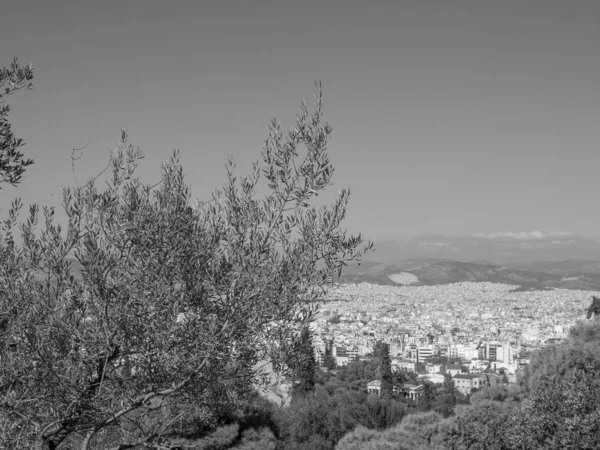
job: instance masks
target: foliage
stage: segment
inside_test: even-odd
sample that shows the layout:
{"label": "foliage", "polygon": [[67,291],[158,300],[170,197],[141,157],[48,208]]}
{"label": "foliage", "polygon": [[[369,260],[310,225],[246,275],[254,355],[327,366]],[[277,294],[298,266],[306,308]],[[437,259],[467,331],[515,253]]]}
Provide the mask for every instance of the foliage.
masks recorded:
{"label": "foliage", "polygon": [[[43,208],[43,223],[38,232],[39,209],[34,205],[26,222],[20,226],[23,245],[15,244],[12,233],[21,203],[15,203],[0,232],[0,255],[5,263],[0,268],[0,407],[0,446],[15,448],[34,445],[54,449],[71,436],[82,436],[81,447],[95,446],[103,428],[137,428],[137,437],[122,444],[167,445],[188,416],[208,425],[238,405],[264,380],[266,362],[286,376],[294,365],[292,342],[315,314],[315,301],[347,261],[361,257],[361,237],[348,236],[340,226],[346,212],[350,192],[342,190],[331,206],[312,207],[313,198],[332,184],[333,168],[325,151],[332,129],[323,123],[320,86],[312,114],[303,102],[294,128],[284,137],[276,120],[272,122],[262,155],[263,165],[255,164],[251,175],[237,180],[231,159],[227,165],[227,182],[222,191],[216,191],[211,200],[192,205],[177,152],[163,166],[160,184],[147,186],[133,176],[143,152],[129,144],[124,132],[111,159],[111,176],[102,192],[91,179],[85,186],[64,189],[63,204],[69,222],[65,229],[55,221],[53,208]],[[73,278],[69,258],[73,253],[83,267],[83,281]],[[266,196],[256,198],[261,172],[266,180]]]}
{"label": "foliage", "polygon": [[294,356],[295,364],[292,368],[294,381],[292,392],[293,396],[304,395],[314,390],[316,375],[316,361],[314,351],[312,344],[312,336],[309,327],[305,326],[302,330],[299,338],[295,339],[292,352]]}
{"label": "foliage", "polygon": [[592,369],[600,370],[600,319],[585,322],[581,322],[572,327],[567,341],[559,344],[546,347],[535,353],[531,357],[530,364],[521,382],[527,389],[532,390],[538,385],[556,375],[564,376],[568,370],[578,368],[584,370]]}
{"label": "foliage", "polygon": [[393,400],[387,401],[365,393],[341,388],[330,395],[325,388],[318,386],[314,395],[302,397],[296,400],[287,408],[281,408],[276,416],[281,448],[288,449],[333,449],[342,436],[354,429],[359,424],[370,428],[383,429],[398,423],[407,412],[407,408],[405,404]]}
{"label": "foliage", "polygon": [[339,324],[340,322],[340,315],[338,314],[334,314],[334,315],[330,317],[327,321],[328,323],[333,324]]}
{"label": "foliage", "polygon": [[427,380],[423,380],[419,382],[423,386],[423,390],[418,400],[417,404],[417,408],[421,411],[431,411],[435,407],[440,396],[440,389],[434,384]]}
{"label": "foliage", "polygon": [[389,353],[389,344],[383,344],[380,355],[380,362],[379,367],[381,387],[380,395],[382,399],[386,399],[388,400],[392,398],[394,391],[394,378],[392,374],[390,354]]}
{"label": "foliage", "polygon": [[408,415],[395,427],[383,431],[371,430],[360,426],[342,438],[336,446],[336,450],[427,450],[444,449],[446,437],[453,426],[451,419],[444,419],[435,412],[427,412]]}
{"label": "foliage", "polygon": [[170,442],[171,447],[180,448],[189,448],[209,450],[234,449],[249,449],[275,450],[278,441],[277,436],[278,430],[274,420],[277,409],[275,405],[257,395],[253,395],[247,402],[243,403],[239,409],[233,413],[220,417],[217,425],[207,428],[200,423],[190,424],[187,434],[181,433]]}
{"label": "foliage", "polygon": [[315,383],[321,385],[325,385],[328,381],[336,376],[334,372],[328,370],[324,370],[319,367],[317,367],[315,371]]}
{"label": "foliage", "polygon": [[471,395],[470,399],[470,403],[474,404],[483,401],[495,401],[507,403],[518,403],[525,399],[524,392],[519,386],[510,384],[507,385],[501,384],[493,387],[485,386],[477,392]]}
{"label": "foliage", "polygon": [[593,318],[600,316],[600,297],[594,296],[592,298],[592,302],[589,307],[586,313],[586,316],[588,319]]}
{"label": "foliage", "polygon": [[502,403],[494,401],[487,401],[466,405],[460,405],[455,409],[454,426],[447,436],[447,449],[452,450],[499,450],[507,448],[505,445],[505,439],[507,432],[507,428],[506,423],[510,416],[510,409],[506,408]]}
{"label": "foliage", "polygon": [[335,357],[333,357],[332,352],[333,342],[329,342],[328,345],[326,345],[324,358],[323,365],[325,368],[331,371],[336,369],[337,366]]}
{"label": "foliage", "polygon": [[365,390],[368,383],[378,378],[379,362],[376,358],[364,360],[358,359],[351,362],[346,366],[337,369],[335,377],[339,380],[347,384],[349,388]]}
{"label": "foliage", "polygon": [[239,443],[231,448],[237,450],[276,450],[277,446],[277,441],[275,436],[271,430],[267,428],[255,429],[251,428],[244,431],[242,435]]}
{"label": "foliage", "polygon": [[600,448],[600,372],[577,369],[569,370],[564,376],[555,376],[551,379],[542,381],[531,394],[523,406],[513,418],[510,424],[510,440],[511,448],[528,449],[566,449]]}
{"label": "foliage", "polygon": [[[600,380],[598,372],[576,369],[568,371],[564,376],[556,375],[541,382],[524,402],[510,401],[521,396],[515,392],[494,393],[493,390],[483,391],[473,396],[471,405],[460,406],[456,410],[456,428],[450,435],[448,442],[449,449],[462,450],[494,449],[499,450],[573,449],[600,448]],[[494,400],[489,397],[503,398],[504,402]]]}
{"label": "foliage", "polygon": [[12,130],[11,124],[8,120],[8,116],[11,109],[9,105],[4,104],[4,97],[11,95],[20,90],[32,88],[33,70],[32,66],[24,66],[20,65],[16,57],[10,66],[0,69],[0,189],[2,188],[2,184],[5,183],[15,186],[19,184],[27,167],[34,163],[32,159],[25,159],[23,154],[19,150],[24,144],[23,140],[15,136]]}
{"label": "foliage", "polygon": [[459,357],[434,356],[429,360],[433,364],[439,364],[441,365],[443,370],[445,370],[445,366],[448,364],[460,364],[463,360]]}
{"label": "foliage", "polygon": [[458,450],[467,449],[512,449],[516,450],[600,448],[600,371],[598,367],[600,335],[599,321],[578,324],[572,328],[568,342],[548,347],[533,355],[530,375],[522,387],[501,385],[494,388],[485,388],[471,397],[471,405],[458,407],[455,411],[457,428],[449,440],[449,448]]}
{"label": "foliage", "polygon": [[426,364],[422,362],[417,362],[415,365],[415,370],[417,374],[426,374],[427,372]]}
{"label": "foliage", "polygon": [[[323,386],[331,393],[338,389],[349,389],[363,392],[367,392],[367,384],[372,381],[377,380],[381,381],[383,372],[382,363],[385,354],[381,345],[375,352],[378,356],[365,359],[356,359],[345,366],[338,368],[334,374],[330,375],[327,379],[321,378]],[[389,371],[386,376],[386,381],[391,387],[389,394],[388,399],[394,398],[403,400],[402,393],[402,386],[409,381],[418,382],[416,378],[412,379],[409,372],[403,371],[391,372],[391,361],[388,357],[389,367]]]}

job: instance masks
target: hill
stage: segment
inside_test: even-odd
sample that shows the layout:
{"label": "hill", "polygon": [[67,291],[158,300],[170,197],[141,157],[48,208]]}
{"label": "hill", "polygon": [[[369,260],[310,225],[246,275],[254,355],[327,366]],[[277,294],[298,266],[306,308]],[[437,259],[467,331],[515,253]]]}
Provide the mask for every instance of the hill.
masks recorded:
{"label": "hill", "polygon": [[559,261],[536,261],[516,263],[510,263],[506,265],[516,269],[534,271],[562,275],[566,277],[576,274],[600,274],[600,261],[595,261],[583,259],[569,259],[571,260]]}
{"label": "hill", "polygon": [[345,283],[354,283],[367,282],[375,284],[394,285],[440,285],[461,282],[488,282],[518,285],[520,290],[539,290],[556,288],[600,291],[600,273],[570,272],[567,277],[562,274],[518,269],[504,265],[499,265],[488,262],[464,262],[447,259],[416,259],[391,263],[381,263],[369,262],[353,266],[348,266],[338,281]]}

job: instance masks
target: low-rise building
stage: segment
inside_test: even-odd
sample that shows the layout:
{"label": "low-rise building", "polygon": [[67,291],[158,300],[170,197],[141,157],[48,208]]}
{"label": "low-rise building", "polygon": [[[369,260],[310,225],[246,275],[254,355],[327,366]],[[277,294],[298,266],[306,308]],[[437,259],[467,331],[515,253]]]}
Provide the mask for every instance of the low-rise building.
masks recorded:
{"label": "low-rise building", "polygon": [[[406,383],[402,387],[402,392],[405,397],[417,402],[419,398],[422,394],[424,390],[423,385],[415,385]],[[381,391],[381,380],[375,380],[367,383],[367,389],[368,393],[379,396]],[[393,391],[398,392],[397,386]]]}
{"label": "low-rise building", "polygon": [[441,369],[441,365],[439,364],[431,364],[427,363],[426,366],[427,373],[431,374],[435,374],[439,373]]}
{"label": "low-rise building", "polygon": [[419,398],[422,394],[424,390],[424,389],[423,385],[404,384],[403,387],[404,395],[414,401],[417,402]]}
{"label": "low-rise building", "polygon": [[406,360],[393,360],[392,363],[392,368],[395,370],[405,370],[415,372],[416,370],[416,364],[414,361]]}
{"label": "low-rise building", "polygon": [[376,380],[369,382],[367,385],[367,392],[370,394],[375,394],[379,396],[381,388],[381,384],[380,380]]}
{"label": "low-rise building", "polygon": [[476,389],[481,389],[486,386],[495,385],[495,380],[487,374],[456,374],[452,379],[453,384],[456,389],[460,392],[465,395],[469,395]]}
{"label": "low-rise building", "polygon": [[439,373],[435,373],[431,374],[430,373],[426,374],[422,374],[418,375],[418,378],[427,380],[435,384],[443,384],[445,381],[445,376]]}
{"label": "low-rise building", "polygon": [[462,369],[461,365],[457,364],[447,364],[446,367],[446,373],[453,377],[461,373],[462,373]]}

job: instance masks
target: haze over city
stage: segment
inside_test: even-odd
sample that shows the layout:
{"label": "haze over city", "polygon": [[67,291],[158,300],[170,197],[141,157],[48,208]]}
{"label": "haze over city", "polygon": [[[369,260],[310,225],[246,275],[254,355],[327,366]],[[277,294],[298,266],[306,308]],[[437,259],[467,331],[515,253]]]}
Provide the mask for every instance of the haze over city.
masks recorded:
{"label": "haze over city", "polygon": [[450,235],[569,232],[596,238],[600,213],[596,205],[600,104],[599,4],[593,1],[483,2],[452,1],[412,2],[244,2],[153,2],[36,2],[13,2],[3,8],[0,60],[7,65],[15,55],[35,68],[34,90],[11,98],[13,130],[27,142],[24,152],[35,160],[19,189],[3,189],[0,206],[3,210],[17,194],[27,203],[58,205],[61,185],[72,184],[71,149],[90,142],[75,167],[78,183],[101,170],[123,127],[129,131],[131,142],[142,147],[147,157],[138,171],[147,182],[158,178],[160,164],[178,147],[194,197],[205,198],[225,180],[224,161],[232,154],[242,175],[260,155],[269,120],[276,116],[286,131],[292,124],[301,98],[310,100],[316,79],[323,82],[326,118],[334,129],[329,153],[337,171],[335,188],[350,187],[353,191],[346,227],[376,240],[432,233]]}

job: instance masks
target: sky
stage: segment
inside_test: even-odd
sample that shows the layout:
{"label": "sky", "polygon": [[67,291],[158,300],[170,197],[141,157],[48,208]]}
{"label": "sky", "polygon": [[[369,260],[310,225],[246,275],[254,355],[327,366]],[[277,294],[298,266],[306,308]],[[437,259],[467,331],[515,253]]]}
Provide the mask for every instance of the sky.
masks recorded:
{"label": "sky", "polygon": [[[0,19],[0,66],[8,66],[14,56],[35,69],[34,89],[10,97],[12,129],[27,142],[24,153],[35,160],[19,187],[0,190],[0,211],[5,211],[14,197],[20,196],[25,204],[59,205],[61,186],[81,183],[104,168],[123,128],[128,130],[130,141],[142,148],[146,156],[137,173],[147,182],[158,181],[161,163],[177,148],[195,198],[205,199],[225,181],[225,160],[232,154],[242,176],[260,155],[271,117],[279,119],[284,130],[291,128],[301,99],[311,100],[316,79],[323,83],[325,117],[334,129],[328,151],[336,170],[332,195],[343,186],[353,191],[345,227],[374,239],[400,238],[429,233],[460,235],[504,233],[567,232],[599,237],[598,177],[600,163],[600,2],[594,0],[414,1],[151,1],[21,1],[2,5]],[[88,144],[72,172],[71,151]]]}

